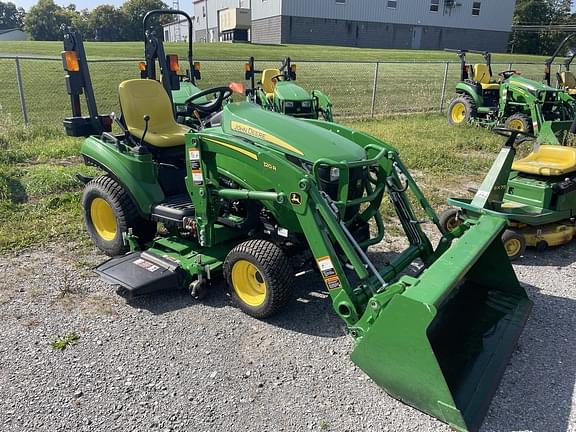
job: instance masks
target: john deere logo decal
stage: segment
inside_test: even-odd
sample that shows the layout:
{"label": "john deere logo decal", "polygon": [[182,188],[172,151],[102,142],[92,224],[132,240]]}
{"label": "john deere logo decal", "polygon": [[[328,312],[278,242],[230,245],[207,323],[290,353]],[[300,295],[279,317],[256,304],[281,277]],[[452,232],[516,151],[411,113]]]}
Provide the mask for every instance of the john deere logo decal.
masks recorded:
{"label": "john deere logo decal", "polygon": [[290,194],[290,202],[294,205],[301,205],[302,201],[301,195],[298,193],[294,193],[294,192]]}
{"label": "john deere logo decal", "polygon": [[273,135],[259,129],[240,123],[236,121],[231,121],[230,128],[234,131],[247,135],[272,143],[292,152],[301,155],[305,155],[302,151],[279,138]]}

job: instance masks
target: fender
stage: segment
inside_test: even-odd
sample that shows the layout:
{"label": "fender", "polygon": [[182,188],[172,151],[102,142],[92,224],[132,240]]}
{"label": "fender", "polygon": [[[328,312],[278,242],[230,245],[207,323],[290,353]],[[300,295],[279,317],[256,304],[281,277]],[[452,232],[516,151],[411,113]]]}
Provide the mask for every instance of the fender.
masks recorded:
{"label": "fender", "polygon": [[475,86],[472,85],[465,82],[459,82],[456,86],[456,93],[465,94],[471,97],[474,101],[477,107],[483,106],[483,102],[481,94],[479,94]]}
{"label": "fender", "polygon": [[140,155],[120,150],[116,143],[110,142],[92,135],[86,139],[81,147],[81,153],[87,163],[97,166],[113,176],[130,194],[141,216],[148,218],[153,205],[164,200],[165,196],[157,180],[158,176],[158,170],[152,159],[152,155],[148,154]]}

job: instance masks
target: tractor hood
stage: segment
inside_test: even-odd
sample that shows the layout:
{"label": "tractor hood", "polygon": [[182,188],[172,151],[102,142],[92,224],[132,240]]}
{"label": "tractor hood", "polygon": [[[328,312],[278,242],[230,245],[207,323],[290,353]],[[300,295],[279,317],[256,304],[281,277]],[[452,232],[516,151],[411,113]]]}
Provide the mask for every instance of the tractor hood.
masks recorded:
{"label": "tractor hood", "polygon": [[329,158],[339,161],[350,161],[361,160],[366,157],[365,149],[353,142],[335,133],[310,123],[277,113],[265,110],[255,104],[247,102],[240,102],[227,105],[223,112],[222,128],[225,133],[248,139],[263,146],[312,162],[322,158]]}
{"label": "tractor hood", "polygon": [[276,84],[275,91],[275,96],[281,100],[292,101],[307,101],[312,100],[312,96],[308,92],[298,85],[290,81],[280,81]]}
{"label": "tractor hood", "polygon": [[508,79],[508,83],[512,86],[524,89],[532,93],[543,92],[556,92],[560,90],[549,86],[545,84],[538,81],[532,80],[518,75],[514,75]]}

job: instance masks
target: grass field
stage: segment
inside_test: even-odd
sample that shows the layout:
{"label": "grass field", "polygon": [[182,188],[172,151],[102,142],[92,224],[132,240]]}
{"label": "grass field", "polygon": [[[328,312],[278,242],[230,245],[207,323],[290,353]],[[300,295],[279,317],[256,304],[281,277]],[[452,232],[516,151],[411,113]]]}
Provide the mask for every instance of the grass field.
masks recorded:
{"label": "grass field", "polygon": [[[435,61],[458,60],[455,54],[442,51],[355,48],[331,46],[299,45],[232,44],[228,43],[194,43],[194,56],[200,59],[225,59],[246,60],[251,56],[263,60],[278,60],[289,55],[296,61],[359,61],[363,62],[384,61]],[[119,42],[115,43],[95,42],[85,42],[88,58],[143,58],[143,42]],[[62,42],[24,41],[17,42],[0,42],[0,55],[38,55],[52,57],[58,57],[62,49]],[[529,55],[506,54],[494,53],[493,62],[534,62],[543,63],[545,57]],[[180,43],[165,43],[166,51],[176,53],[182,56],[186,53],[187,45]]]}
{"label": "grass field", "polygon": [[[84,166],[79,156],[81,140],[65,137],[58,127],[24,127],[9,121],[6,117],[0,117],[0,251],[5,252],[53,242],[71,241],[90,244],[83,227],[79,201],[81,195],[82,185],[74,178],[77,172],[94,175],[98,172]],[[444,206],[448,195],[463,193],[468,185],[475,184],[482,178],[501,142],[498,137],[485,130],[476,128],[450,128],[443,117],[436,115],[414,115],[397,117],[376,121],[350,122],[351,126],[371,133],[393,144],[400,150],[404,160],[434,206],[439,209]]]}
{"label": "grass field", "polygon": [[[214,87],[233,81],[244,81],[244,64],[250,55],[256,56],[258,68],[277,67],[282,57],[291,56],[298,64],[298,82],[306,89],[320,89],[331,97],[336,118],[365,118],[371,116],[373,84],[377,88],[374,100],[374,115],[379,116],[403,112],[431,112],[440,110],[445,61],[450,61],[445,92],[445,103],[449,100],[460,74],[456,54],[438,51],[366,49],[307,45],[283,45],[279,46],[240,44],[200,44],[195,45],[195,55],[202,60],[202,79],[198,85],[202,88]],[[17,54],[21,56],[40,56],[41,59],[19,59],[28,116],[31,123],[52,125],[60,122],[69,112],[69,103],[65,88],[61,61],[58,57],[62,47],[62,42],[0,42],[0,74],[3,78],[3,84],[0,88],[0,113],[9,113],[17,120],[22,120],[14,58],[1,58],[1,54]],[[139,76],[136,61],[128,58],[141,58],[143,54],[143,42],[103,43],[86,42],[86,47],[90,64],[90,69],[100,110],[104,112],[119,111],[117,100],[117,86],[121,81]],[[543,71],[543,57],[502,54],[494,54],[495,72],[513,67],[521,70],[525,77],[541,80]],[[167,44],[166,52],[177,52],[183,58],[185,51],[185,44]],[[377,80],[375,78],[375,61],[388,62],[379,64]],[[470,61],[482,61],[480,55],[470,55]]]}

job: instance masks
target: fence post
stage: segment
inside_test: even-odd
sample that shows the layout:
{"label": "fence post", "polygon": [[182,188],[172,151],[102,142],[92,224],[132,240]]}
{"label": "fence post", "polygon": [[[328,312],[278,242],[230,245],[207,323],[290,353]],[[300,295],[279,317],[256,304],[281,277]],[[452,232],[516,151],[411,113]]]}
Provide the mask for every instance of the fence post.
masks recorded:
{"label": "fence post", "polygon": [[440,106],[440,114],[441,112],[442,114],[445,101],[445,95],[447,83],[448,74],[449,66],[449,62],[445,62],[444,74],[443,79],[441,91]]}
{"label": "fence post", "polygon": [[15,57],[16,75],[18,88],[20,100],[20,105],[24,123],[26,125],[28,125],[28,117],[27,113],[25,97],[20,65],[19,58],[18,56]]}
{"label": "fence post", "polygon": [[374,117],[375,111],[376,95],[377,89],[377,85],[379,69],[379,62],[375,62],[374,77],[372,90],[371,111],[371,117]]}

